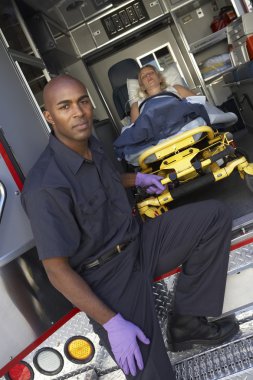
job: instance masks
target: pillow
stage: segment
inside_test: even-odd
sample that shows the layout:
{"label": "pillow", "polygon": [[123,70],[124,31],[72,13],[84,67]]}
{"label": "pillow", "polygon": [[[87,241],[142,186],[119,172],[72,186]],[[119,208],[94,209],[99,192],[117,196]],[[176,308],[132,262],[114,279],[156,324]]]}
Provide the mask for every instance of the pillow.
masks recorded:
{"label": "pillow", "polygon": [[127,85],[128,95],[128,99],[130,106],[134,103],[141,99],[138,92],[139,92],[139,84],[137,79],[127,79]]}
{"label": "pillow", "polygon": [[[181,86],[186,86],[186,84],[180,74],[177,68],[176,63],[171,63],[161,74],[165,77],[167,84],[172,86],[176,84],[183,85]],[[144,93],[141,92],[139,88],[139,84],[137,79],[127,79],[127,86],[129,102],[130,106],[135,102],[141,101],[145,97]]]}

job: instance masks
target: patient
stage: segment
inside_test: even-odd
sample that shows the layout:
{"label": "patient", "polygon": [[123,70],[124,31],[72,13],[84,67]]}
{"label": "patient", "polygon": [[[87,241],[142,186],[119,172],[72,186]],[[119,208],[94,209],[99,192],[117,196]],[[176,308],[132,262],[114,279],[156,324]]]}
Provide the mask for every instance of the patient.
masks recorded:
{"label": "patient", "polygon": [[[141,92],[143,96],[143,100],[148,97],[156,95],[164,91],[168,91],[174,93],[180,97],[185,98],[189,96],[195,96],[195,94],[190,90],[179,84],[175,84],[172,86],[167,83],[161,72],[156,69],[153,65],[146,65],[140,69],[138,76],[138,80],[140,88],[140,92]],[[131,122],[135,122],[140,113],[139,108],[141,102],[134,102],[131,106],[131,112],[130,114],[131,118]]]}
{"label": "patient", "polygon": [[[140,90],[144,93],[143,100],[131,104],[131,114],[132,124],[128,127],[124,128],[124,130],[114,143],[116,154],[120,159],[124,159],[134,166],[138,166],[138,160],[141,153],[147,148],[161,143],[178,134],[197,127],[205,125],[210,125],[209,117],[203,105],[196,102],[192,103],[184,99],[188,96],[198,98],[191,91],[181,85],[176,84],[173,86],[168,85],[159,71],[150,64],[140,69],[139,76],[139,80]],[[193,138],[196,140],[201,136],[196,134]]]}
{"label": "patient", "polygon": [[[139,87],[139,100],[131,103],[131,120],[132,124],[123,128],[121,134],[114,143],[115,153],[119,159],[124,159],[134,166],[139,166],[139,156],[148,148],[167,141],[176,135],[193,129],[198,127],[207,125],[211,126],[217,123],[233,123],[237,121],[237,116],[232,113],[225,113],[207,102],[205,96],[197,96],[191,91],[185,87],[179,84],[168,85],[161,72],[151,65],[146,65],[140,69],[138,77]],[[196,133],[193,137],[196,142],[200,138],[201,133]]]}

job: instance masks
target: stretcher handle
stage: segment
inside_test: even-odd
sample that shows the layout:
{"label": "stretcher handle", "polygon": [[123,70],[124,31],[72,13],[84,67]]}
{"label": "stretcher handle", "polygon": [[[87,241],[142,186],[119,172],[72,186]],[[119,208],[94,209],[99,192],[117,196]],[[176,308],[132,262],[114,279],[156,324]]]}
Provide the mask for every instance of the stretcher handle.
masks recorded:
{"label": "stretcher handle", "polygon": [[151,155],[161,150],[162,149],[167,148],[173,145],[186,138],[192,137],[193,135],[201,133],[207,133],[209,140],[213,139],[214,137],[214,132],[212,128],[208,126],[202,126],[195,128],[177,135],[174,137],[165,142],[149,148],[142,153],[139,158],[139,166],[144,170],[148,168],[148,164],[145,163],[145,160]]}

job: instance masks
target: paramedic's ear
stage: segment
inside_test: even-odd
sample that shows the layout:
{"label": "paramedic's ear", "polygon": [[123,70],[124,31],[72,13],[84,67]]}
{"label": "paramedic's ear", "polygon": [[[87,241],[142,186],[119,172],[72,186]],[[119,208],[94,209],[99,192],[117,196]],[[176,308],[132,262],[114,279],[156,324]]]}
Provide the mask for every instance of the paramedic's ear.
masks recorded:
{"label": "paramedic's ear", "polygon": [[54,125],[54,122],[50,114],[46,109],[43,113],[43,114],[45,118],[49,124]]}

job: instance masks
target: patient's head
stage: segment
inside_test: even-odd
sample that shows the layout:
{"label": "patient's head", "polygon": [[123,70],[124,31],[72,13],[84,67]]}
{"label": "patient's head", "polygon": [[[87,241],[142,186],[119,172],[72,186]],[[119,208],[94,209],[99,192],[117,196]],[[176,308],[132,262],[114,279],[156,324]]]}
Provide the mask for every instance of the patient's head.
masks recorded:
{"label": "patient's head", "polygon": [[156,94],[160,92],[165,89],[168,85],[165,79],[160,71],[158,71],[156,67],[152,65],[146,65],[140,69],[138,76],[138,78],[140,89],[146,96],[151,96]]}

